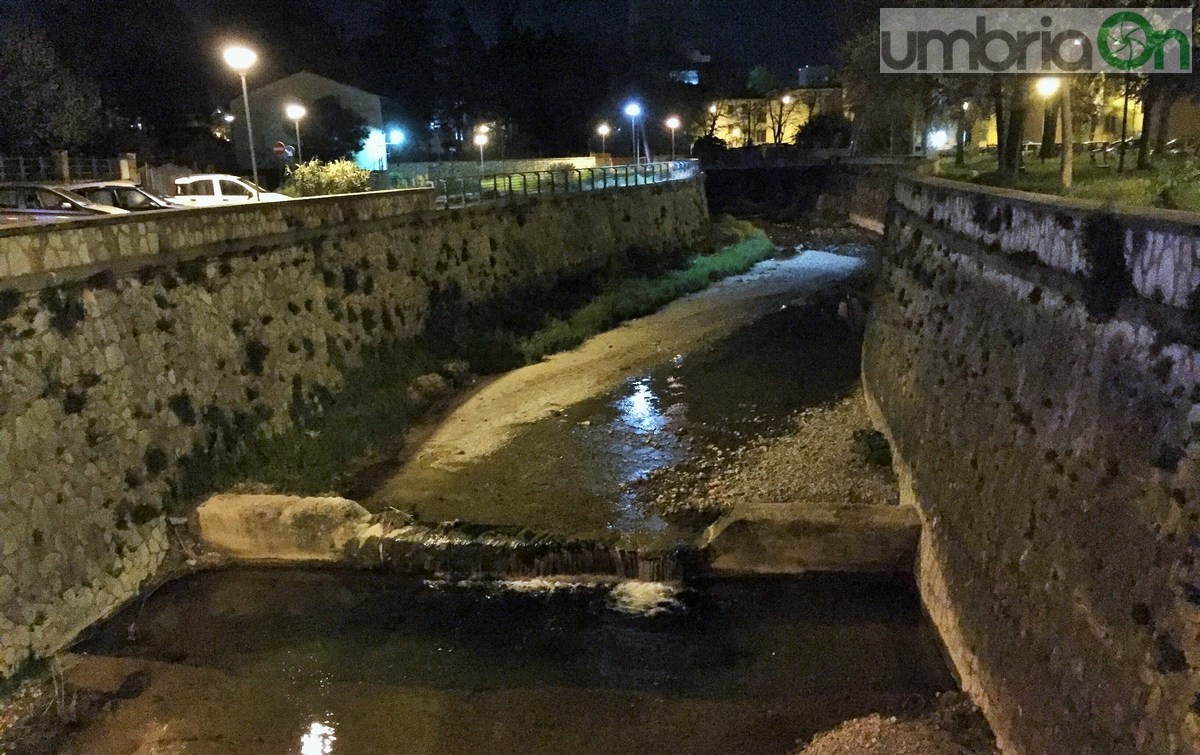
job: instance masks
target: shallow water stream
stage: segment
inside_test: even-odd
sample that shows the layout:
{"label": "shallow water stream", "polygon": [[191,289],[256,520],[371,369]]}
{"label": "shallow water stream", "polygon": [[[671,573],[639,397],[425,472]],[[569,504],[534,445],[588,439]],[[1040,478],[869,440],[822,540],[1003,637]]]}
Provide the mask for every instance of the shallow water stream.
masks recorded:
{"label": "shallow water stream", "polygon": [[539,581],[489,585],[438,584],[358,572],[240,570],[209,573],[173,583],[109,621],[80,646],[86,665],[145,674],[141,693],[120,703],[74,739],[67,752],[309,753],[640,752],[789,752],[796,742],[857,714],[912,711],[953,684],[909,586],[892,580],[831,576],[781,580],[721,579],[682,589],[652,583],[563,587]]}
{"label": "shallow water stream", "polygon": [[[772,311],[720,338],[700,344],[686,353],[661,353],[654,362],[638,366],[618,385],[521,427],[496,451],[461,464],[420,453],[364,503],[372,511],[394,508],[414,513],[422,520],[523,527],[556,536],[616,541],[629,546],[662,546],[693,534],[673,531],[650,503],[654,493],[638,483],[671,467],[714,464],[753,437],[787,430],[792,412],[846,395],[858,383],[860,342],[851,325],[836,316],[836,303],[805,304],[816,292],[850,278],[864,267],[861,258],[811,251],[775,266],[775,277],[791,276],[793,283],[774,295]],[[529,403],[538,402],[538,385],[530,385]],[[498,419],[484,415],[470,420],[484,423]]]}

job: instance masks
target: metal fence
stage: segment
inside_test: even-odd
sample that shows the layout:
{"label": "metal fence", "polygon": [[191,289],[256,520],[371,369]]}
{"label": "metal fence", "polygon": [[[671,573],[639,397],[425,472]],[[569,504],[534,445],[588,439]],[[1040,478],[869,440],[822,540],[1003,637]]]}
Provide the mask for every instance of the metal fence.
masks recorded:
{"label": "metal fence", "polygon": [[120,159],[89,157],[77,157],[72,154],[68,159],[71,180],[96,180],[117,179],[121,177]]}
{"label": "metal fence", "polygon": [[66,180],[103,180],[121,178],[121,159],[111,158],[83,157],[51,155],[49,156],[0,156],[0,181],[23,181],[56,182]]}
{"label": "metal fence", "polygon": [[673,161],[593,168],[572,168],[504,174],[467,176],[441,179],[433,182],[437,192],[436,202],[441,208],[462,207],[514,196],[535,196],[573,193],[639,186],[695,178],[700,172],[698,160],[678,160]]}

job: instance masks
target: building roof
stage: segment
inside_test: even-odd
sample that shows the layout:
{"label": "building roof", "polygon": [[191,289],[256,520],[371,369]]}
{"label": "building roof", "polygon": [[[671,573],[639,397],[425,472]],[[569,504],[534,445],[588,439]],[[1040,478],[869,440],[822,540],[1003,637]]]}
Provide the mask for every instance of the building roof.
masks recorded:
{"label": "building roof", "polygon": [[279,89],[288,89],[318,86],[324,88],[347,90],[361,96],[374,97],[381,97],[373,93],[306,70],[298,72],[261,86],[249,90],[252,98],[256,95],[269,93]]}

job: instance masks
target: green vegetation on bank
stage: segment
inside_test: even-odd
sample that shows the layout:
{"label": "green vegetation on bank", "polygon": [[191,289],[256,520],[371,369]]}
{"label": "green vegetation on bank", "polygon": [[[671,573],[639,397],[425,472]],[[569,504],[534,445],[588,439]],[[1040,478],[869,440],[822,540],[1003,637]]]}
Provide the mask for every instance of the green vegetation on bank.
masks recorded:
{"label": "green vegetation on bank", "polygon": [[[1127,208],[1152,207],[1200,212],[1200,164],[1193,159],[1181,157],[1162,158],[1153,169],[1141,170],[1129,168],[1123,173],[1117,173],[1115,157],[1110,156],[1108,165],[1092,162],[1087,155],[1076,155],[1072,188],[1065,190],[1060,186],[1058,157],[1043,161],[1034,156],[1027,157],[1023,172],[1014,180],[1005,180],[995,171],[995,157],[982,155],[969,160],[965,166],[954,166],[952,157],[939,159],[933,165],[933,174],[948,179],[1046,194],[1099,201]],[[1127,167],[1137,157],[1127,154]]]}
{"label": "green vegetation on bank", "polygon": [[[357,497],[367,470],[396,458],[406,431],[432,406],[462,385],[469,372],[484,373],[503,371],[570,347],[627,319],[650,313],[676,298],[701,289],[722,278],[743,272],[774,253],[774,246],[763,232],[747,222],[726,218],[713,223],[709,247],[717,252],[692,256],[680,270],[669,268],[681,259],[633,257],[604,276],[562,284],[551,296],[517,298],[476,310],[452,301],[432,305],[429,332],[419,338],[382,347],[363,355],[361,365],[343,368],[343,383],[335,394],[320,388],[298,390],[291,412],[292,425],[282,433],[270,436],[260,429],[265,416],[214,411],[205,415],[209,441],[181,460],[181,472],[165,502],[168,510],[180,513],[208,494],[246,484],[277,492],[312,495],[334,492]],[[131,511],[127,519],[135,524],[157,515],[157,511]],[[665,264],[649,277],[630,275]]]}
{"label": "green vegetation on bank", "polygon": [[611,328],[624,321],[647,314],[684,295],[701,290],[718,280],[745,272],[758,263],[772,256],[775,248],[762,230],[745,221],[722,220],[723,231],[736,237],[735,241],[713,254],[697,255],[690,260],[687,267],[652,278],[636,278],[616,282],[606,288],[588,303],[564,318],[553,318],[545,326],[520,342],[520,351],[527,361],[534,362],[550,354],[575,347],[591,336]]}
{"label": "green vegetation on bank", "polygon": [[364,192],[370,190],[371,173],[349,160],[337,160],[329,162],[312,160],[295,165],[288,172],[280,192],[292,197],[305,197]]}

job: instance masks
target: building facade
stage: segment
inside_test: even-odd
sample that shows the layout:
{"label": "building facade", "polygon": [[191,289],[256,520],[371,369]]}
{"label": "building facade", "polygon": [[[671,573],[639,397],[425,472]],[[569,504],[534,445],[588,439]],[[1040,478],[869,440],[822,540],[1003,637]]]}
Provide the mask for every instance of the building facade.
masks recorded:
{"label": "building facade", "polygon": [[847,115],[842,88],[834,86],[797,88],[781,91],[769,98],[747,98],[719,100],[710,105],[706,118],[705,132],[722,140],[731,148],[736,148],[767,144],[793,144],[801,128],[816,115],[824,113]]}

